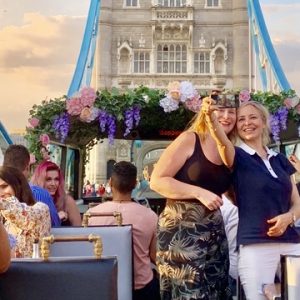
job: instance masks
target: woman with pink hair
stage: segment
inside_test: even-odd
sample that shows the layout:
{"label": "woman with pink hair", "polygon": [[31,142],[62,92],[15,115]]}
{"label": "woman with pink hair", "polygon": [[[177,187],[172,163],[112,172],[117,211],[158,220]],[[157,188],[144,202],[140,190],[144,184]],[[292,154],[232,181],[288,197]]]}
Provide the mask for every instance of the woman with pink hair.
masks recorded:
{"label": "woman with pink hair", "polygon": [[71,225],[72,226],[81,226],[81,218],[80,213],[76,204],[74,200],[70,195],[66,194],[65,189],[64,178],[59,166],[54,163],[50,161],[44,161],[38,165],[33,174],[31,181],[32,184],[37,185],[48,190],[48,191],[52,197],[60,218],[63,226]]}

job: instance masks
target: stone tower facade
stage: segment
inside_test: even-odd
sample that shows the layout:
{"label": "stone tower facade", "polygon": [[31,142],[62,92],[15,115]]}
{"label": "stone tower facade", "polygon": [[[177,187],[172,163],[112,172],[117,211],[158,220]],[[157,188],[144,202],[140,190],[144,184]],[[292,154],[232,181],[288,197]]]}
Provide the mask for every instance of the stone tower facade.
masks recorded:
{"label": "stone tower facade", "polygon": [[[238,89],[249,88],[250,79],[249,68],[251,62],[249,54],[249,32],[246,0],[102,0],[92,85],[98,89],[115,87],[122,88],[133,88],[142,84],[154,88],[165,88],[171,80],[187,80],[192,82],[199,91],[209,91],[213,89]],[[91,181],[103,181],[108,177],[110,163],[121,160],[134,160],[138,167],[139,174],[141,175],[145,162],[141,157],[145,147],[151,152],[151,143],[145,141],[142,147],[138,148],[130,141],[116,141],[115,146],[111,149],[106,142],[98,144],[91,154],[88,175],[90,172]],[[152,143],[154,149],[158,149],[157,144]]]}
{"label": "stone tower facade", "polygon": [[200,90],[210,90],[216,88],[237,89],[249,87],[249,43],[247,5],[247,0],[102,0],[93,82],[97,89],[107,87],[132,88],[142,84],[152,87],[166,87],[169,82],[175,80],[189,80]]}

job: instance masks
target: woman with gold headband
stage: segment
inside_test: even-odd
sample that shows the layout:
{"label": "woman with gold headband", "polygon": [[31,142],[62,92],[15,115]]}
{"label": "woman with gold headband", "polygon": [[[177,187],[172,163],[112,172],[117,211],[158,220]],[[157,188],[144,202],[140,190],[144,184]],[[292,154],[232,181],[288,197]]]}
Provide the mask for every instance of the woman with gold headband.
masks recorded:
{"label": "woman with gold headband", "polygon": [[[166,206],[159,218],[157,253],[157,265],[160,276],[161,300],[177,299],[183,300],[192,299],[231,299],[231,294],[228,285],[228,275],[229,265],[228,248],[222,216],[219,208],[222,204],[221,195],[226,192],[231,184],[231,175],[225,151],[226,144],[231,142],[227,137],[232,131],[236,122],[236,108],[219,107],[215,114],[215,121],[220,124],[219,132],[209,131],[207,126],[212,126],[212,122],[207,118],[207,114],[202,110],[196,115],[189,128],[170,144],[158,161],[151,176],[150,187],[154,190],[167,198]],[[216,142],[214,135],[225,133],[223,137]],[[211,101],[210,98],[203,101]]]}

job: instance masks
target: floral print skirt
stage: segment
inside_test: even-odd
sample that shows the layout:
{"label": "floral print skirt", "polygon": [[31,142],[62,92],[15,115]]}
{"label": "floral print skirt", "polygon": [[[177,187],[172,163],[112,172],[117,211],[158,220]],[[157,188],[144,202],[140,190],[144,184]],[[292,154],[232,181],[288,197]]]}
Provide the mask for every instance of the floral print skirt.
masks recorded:
{"label": "floral print skirt", "polygon": [[230,290],[228,286],[229,257],[228,252],[228,247],[223,220],[220,210],[210,211],[204,205],[187,201],[174,201],[168,200],[165,208],[159,218],[157,242],[157,265],[160,277],[161,300],[192,300],[196,299],[215,300],[223,300],[232,299]]}

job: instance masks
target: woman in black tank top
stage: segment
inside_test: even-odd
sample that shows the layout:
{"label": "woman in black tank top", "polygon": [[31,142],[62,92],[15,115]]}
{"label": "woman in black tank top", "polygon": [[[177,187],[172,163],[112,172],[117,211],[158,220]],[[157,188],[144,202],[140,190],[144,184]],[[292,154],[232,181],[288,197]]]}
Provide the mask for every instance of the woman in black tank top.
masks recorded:
{"label": "woman in black tank top", "polygon": [[[151,177],[150,187],[167,198],[167,204],[159,219],[157,242],[157,265],[160,276],[161,300],[189,300],[196,299],[219,300],[231,299],[231,294],[228,285],[228,275],[229,265],[228,248],[222,216],[219,208],[222,204],[221,194],[228,190],[231,180],[231,175],[224,152],[224,144],[225,138],[218,144],[207,131],[203,132],[205,119],[205,114],[200,112],[188,130],[180,135],[164,152],[156,165]],[[216,114],[217,118],[227,135],[231,132],[236,122],[236,108],[219,108]],[[207,126],[214,126],[210,121]]]}

